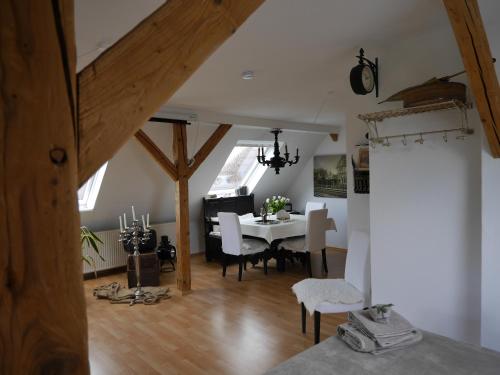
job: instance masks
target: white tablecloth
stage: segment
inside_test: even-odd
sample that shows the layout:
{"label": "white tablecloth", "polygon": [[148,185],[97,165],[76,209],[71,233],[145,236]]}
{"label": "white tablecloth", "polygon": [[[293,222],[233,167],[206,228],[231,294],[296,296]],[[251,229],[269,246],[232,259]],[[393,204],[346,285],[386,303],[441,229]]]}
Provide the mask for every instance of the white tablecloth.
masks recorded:
{"label": "white tablecloth", "polygon": [[[256,220],[260,220],[262,218],[258,217],[247,219],[240,219],[241,229],[243,235],[247,235],[264,239],[270,244],[275,240],[298,236],[304,236],[306,233],[306,219],[304,215],[294,215],[290,215],[290,220],[278,223],[279,224],[264,224],[256,223]],[[326,230],[336,230],[334,219],[327,219],[327,226]],[[270,216],[269,219],[274,220],[276,216]]]}

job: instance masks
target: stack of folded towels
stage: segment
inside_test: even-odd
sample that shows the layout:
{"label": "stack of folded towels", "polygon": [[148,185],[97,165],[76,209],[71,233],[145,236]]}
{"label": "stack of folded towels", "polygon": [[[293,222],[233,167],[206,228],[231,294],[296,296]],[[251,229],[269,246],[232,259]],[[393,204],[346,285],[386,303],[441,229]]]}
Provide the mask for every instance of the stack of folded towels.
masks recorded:
{"label": "stack of folded towels", "polygon": [[392,311],[390,317],[384,322],[377,322],[372,319],[367,308],[363,310],[350,312],[348,314],[348,322],[339,326],[337,330],[339,337],[354,350],[361,352],[371,353],[376,355],[403,348],[418,342],[422,339],[422,333],[411,325],[406,319],[396,312]]}

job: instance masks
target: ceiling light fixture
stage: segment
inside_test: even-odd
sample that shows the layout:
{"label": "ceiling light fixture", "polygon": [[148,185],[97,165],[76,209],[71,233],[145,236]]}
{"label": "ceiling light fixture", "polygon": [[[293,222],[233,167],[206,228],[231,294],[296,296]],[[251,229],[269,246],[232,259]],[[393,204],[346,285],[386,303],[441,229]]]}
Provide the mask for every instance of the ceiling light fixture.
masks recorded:
{"label": "ceiling light fixture", "polygon": [[241,76],[243,80],[251,80],[255,78],[255,75],[254,71],[248,70],[250,71],[244,71]]}
{"label": "ceiling light fixture", "polygon": [[278,134],[282,132],[282,129],[276,128],[271,130],[271,133],[273,133],[275,138],[274,147],[274,156],[270,160],[266,160],[264,148],[259,147],[257,159],[259,164],[275,169],[276,174],[279,174],[281,168],[285,167],[287,163],[290,166],[297,163],[299,160],[299,152],[298,147],[296,151],[296,155],[293,160],[290,160],[290,156],[287,145],[285,143],[285,157],[281,157],[280,155],[278,138]]}

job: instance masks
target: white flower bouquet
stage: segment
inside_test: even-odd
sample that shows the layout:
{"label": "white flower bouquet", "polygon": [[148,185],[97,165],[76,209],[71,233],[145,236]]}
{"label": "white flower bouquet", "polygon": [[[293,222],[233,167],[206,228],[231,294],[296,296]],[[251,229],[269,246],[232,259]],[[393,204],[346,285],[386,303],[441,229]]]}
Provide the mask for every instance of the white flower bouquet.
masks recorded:
{"label": "white flower bouquet", "polygon": [[283,209],[288,202],[290,202],[290,199],[285,197],[279,196],[274,196],[271,198],[267,198],[265,203],[267,211],[270,213],[275,214],[279,211]]}

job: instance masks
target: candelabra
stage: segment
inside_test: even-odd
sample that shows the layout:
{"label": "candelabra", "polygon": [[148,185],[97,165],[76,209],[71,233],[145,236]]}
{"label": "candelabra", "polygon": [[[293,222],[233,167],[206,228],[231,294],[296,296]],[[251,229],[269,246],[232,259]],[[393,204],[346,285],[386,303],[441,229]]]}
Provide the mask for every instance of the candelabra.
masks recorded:
{"label": "candelabra", "polygon": [[132,216],[133,218],[131,227],[128,227],[126,221],[126,216],[124,213],[124,226],[122,226],[122,221],[120,215],[120,233],[119,242],[121,242],[125,245],[132,244],[134,249],[133,257],[134,259],[135,272],[137,284],[136,285],[136,289],[134,293],[135,297],[135,301],[142,300],[144,297],[144,292],[141,287],[140,257],[139,246],[141,244],[145,244],[149,239],[151,234],[149,228],[149,213],[148,216],[147,225],[144,220],[144,215],[142,218],[143,225],[141,226],[135,216],[134,209],[132,205]]}
{"label": "candelabra", "polygon": [[266,160],[264,148],[259,148],[258,153],[257,159],[260,164],[267,166],[271,168],[275,169],[276,174],[279,174],[280,169],[286,166],[287,163],[290,166],[299,162],[299,158],[298,147],[295,155],[294,160],[290,160],[290,154],[287,146],[285,143],[285,158],[280,155],[278,138],[278,134],[282,132],[281,129],[276,128],[270,131],[273,133],[275,138],[274,147],[274,155],[270,160]]}

